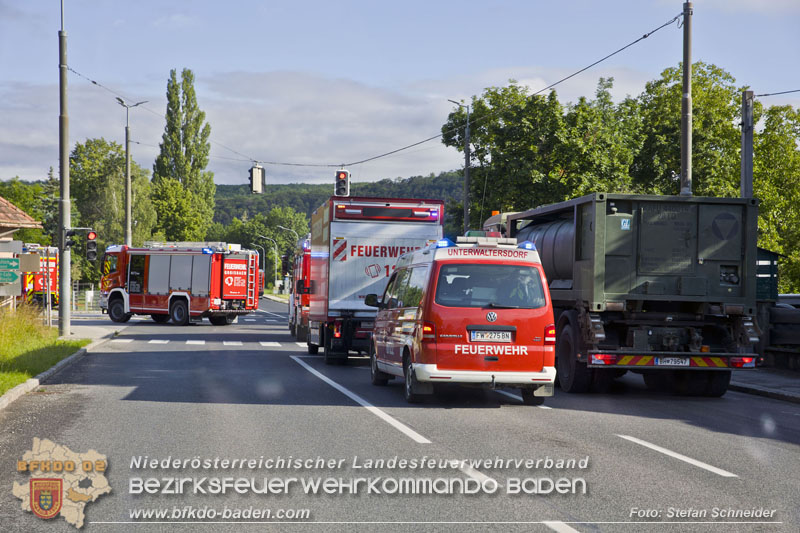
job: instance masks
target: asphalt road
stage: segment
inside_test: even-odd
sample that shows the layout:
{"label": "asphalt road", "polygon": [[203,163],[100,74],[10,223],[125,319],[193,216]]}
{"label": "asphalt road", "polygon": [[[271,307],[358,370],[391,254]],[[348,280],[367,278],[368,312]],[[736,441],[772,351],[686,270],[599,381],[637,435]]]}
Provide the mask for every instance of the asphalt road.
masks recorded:
{"label": "asphalt road", "polygon": [[[43,521],[21,511],[10,489],[13,481],[25,483],[28,476],[14,472],[16,463],[35,437],[49,439],[78,453],[93,449],[108,456],[110,467],[106,475],[114,491],[86,506],[87,531],[233,530],[348,531],[355,530],[448,531],[797,531],[800,525],[797,494],[800,487],[800,409],[794,404],[732,392],[719,399],[682,398],[648,392],[637,375],[623,377],[610,393],[578,396],[557,392],[543,407],[523,406],[516,393],[449,388],[417,407],[405,404],[399,380],[384,388],[370,385],[367,359],[352,358],[346,366],[327,366],[291,338],[285,325],[286,305],[262,300],[261,311],[229,326],[212,326],[209,322],[179,328],[138,318],[111,340],[0,413],[0,488],[0,531],[71,531],[63,519]],[[335,465],[274,468],[136,468],[136,457],[154,459],[305,459],[333,461]],[[266,477],[279,485],[291,477],[289,494],[197,494],[191,484],[203,478],[253,478],[259,488]],[[186,513],[204,508],[227,513],[245,509],[309,510],[309,519],[269,524],[262,520],[216,517],[212,524]],[[400,479],[469,479],[467,487],[482,487],[476,495],[439,485],[436,494],[393,494]],[[176,478],[192,478],[183,494],[131,494],[137,478]],[[579,488],[576,494],[514,494],[517,480],[527,479],[526,489],[562,478]],[[306,494],[300,480],[331,478],[341,494]],[[435,461],[434,468],[402,468],[398,465],[368,466],[369,461],[397,459]],[[714,516],[714,510],[773,510],[772,518]],[[381,478],[371,494],[365,481],[351,494],[349,480]],[[131,516],[141,510],[166,510],[166,518]],[[569,468],[546,462],[572,459],[589,463]],[[500,459],[512,464],[469,465],[463,461]],[[534,465],[515,464],[529,459]]]}

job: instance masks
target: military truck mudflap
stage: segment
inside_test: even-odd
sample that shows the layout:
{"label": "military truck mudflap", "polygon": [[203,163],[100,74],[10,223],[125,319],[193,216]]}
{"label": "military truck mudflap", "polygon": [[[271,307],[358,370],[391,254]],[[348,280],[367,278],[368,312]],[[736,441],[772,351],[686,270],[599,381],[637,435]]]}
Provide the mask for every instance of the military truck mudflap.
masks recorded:
{"label": "military truck mudflap", "polygon": [[676,352],[649,352],[645,354],[631,351],[590,351],[587,355],[587,367],[592,368],[606,368],[634,370],[674,369],[687,370],[725,370],[755,368],[758,358],[756,353],[735,354],[727,353],[698,353]]}

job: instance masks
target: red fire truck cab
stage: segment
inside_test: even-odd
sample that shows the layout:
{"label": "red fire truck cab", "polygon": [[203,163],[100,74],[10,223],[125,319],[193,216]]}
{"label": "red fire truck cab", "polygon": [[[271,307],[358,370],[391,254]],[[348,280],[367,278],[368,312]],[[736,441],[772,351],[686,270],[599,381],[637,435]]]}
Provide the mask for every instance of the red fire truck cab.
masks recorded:
{"label": "red fire truck cab", "polygon": [[126,322],[134,314],[149,314],[158,324],[172,320],[175,325],[187,325],[191,319],[198,320],[207,316],[213,325],[228,325],[239,315],[254,312],[258,306],[258,252],[243,249],[238,245],[217,242],[213,243],[147,243],[143,248],[134,248],[123,245],[109,246],[104,254],[100,287],[100,307],[115,322]]}

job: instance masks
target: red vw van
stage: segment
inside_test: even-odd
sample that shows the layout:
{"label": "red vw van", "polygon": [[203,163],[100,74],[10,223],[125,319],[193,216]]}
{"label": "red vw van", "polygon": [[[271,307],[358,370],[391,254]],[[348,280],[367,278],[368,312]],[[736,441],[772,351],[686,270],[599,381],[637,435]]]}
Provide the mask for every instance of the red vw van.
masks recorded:
{"label": "red vw van", "polygon": [[370,354],[372,384],[384,385],[394,377],[404,378],[404,395],[408,402],[418,402],[423,395],[431,394],[435,383],[457,383],[486,386],[492,388],[511,387],[520,388],[525,405],[538,405],[553,394],[555,329],[551,301],[539,255],[531,241],[521,243],[486,232],[470,232],[469,236],[458,238],[456,244],[446,238],[426,248],[407,253],[399,258],[394,272],[382,296],[369,294],[364,303],[378,308]]}

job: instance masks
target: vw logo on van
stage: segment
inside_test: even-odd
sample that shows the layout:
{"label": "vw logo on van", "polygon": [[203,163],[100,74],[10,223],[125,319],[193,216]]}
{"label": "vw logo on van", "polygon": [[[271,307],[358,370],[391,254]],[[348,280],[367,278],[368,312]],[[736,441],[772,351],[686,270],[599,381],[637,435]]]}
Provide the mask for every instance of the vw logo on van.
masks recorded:
{"label": "vw logo on van", "polygon": [[497,319],[497,315],[494,311],[487,313],[486,317],[489,322],[495,322]]}

